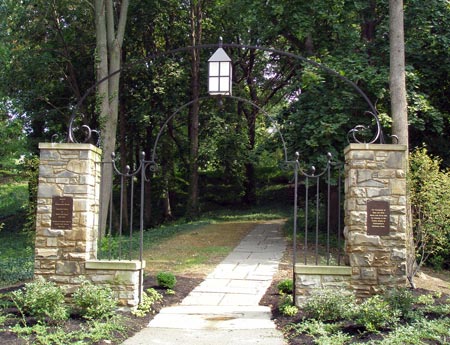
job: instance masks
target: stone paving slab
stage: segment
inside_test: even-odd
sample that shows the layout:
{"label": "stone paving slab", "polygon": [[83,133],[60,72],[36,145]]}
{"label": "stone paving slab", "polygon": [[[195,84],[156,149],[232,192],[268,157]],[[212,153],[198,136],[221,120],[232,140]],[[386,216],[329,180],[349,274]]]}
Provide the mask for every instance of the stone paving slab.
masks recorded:
{"label": "stone paving slab", "polygon": [[134,337],[124,342],[123,345],[286,345],[279,331],[274,329],[242,330],[226,330],[208,329],[174,332],[174,329],[158,328],[146,328]]}
{"label": "stone paving slab", "polygon": [[179,306],[164,308],[157,317],[150,322],[149,327],[155,328],[180,329],[184,329],[188,330],[193,329],[275,329],[274,323],[270,320],[271,314],[270,308],[262,306],[256,306],[251,306]]}

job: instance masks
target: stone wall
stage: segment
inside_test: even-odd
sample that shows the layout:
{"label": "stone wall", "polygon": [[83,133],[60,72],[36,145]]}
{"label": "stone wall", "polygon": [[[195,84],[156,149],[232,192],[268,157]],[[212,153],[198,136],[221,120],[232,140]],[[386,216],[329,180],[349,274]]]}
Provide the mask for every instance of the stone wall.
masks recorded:
{"label": "stone wall", "polygon": [[329,288],[340,288],[350,291],[351,269],[350,267],[342,266],[308,266],[297,264],[295,267],[295,290],[296,288],[295,295],[296,299],[294,305],[301,306],[314,290]]}
{"label": "stone wall", "polygon": [[145,262],[125,260],[117,261],[95,260],[86,262],[86,275],[93,283],[108,286],[114,291],[116,296],[119,300],[119,305],[126,306],[136,306],[141,299],[141,294],[142,292],[138,287],[142,285],[143,274],[143,270],[145,267]]}
{"label": "stone wall", "polygon": [[119,262],[113,261],[97,261],[98,214],[99,210],[101,164],[101,150],[91,144],[66,144],[44,143],[39,145],[40,151],[40,158],[35,247],[35,276],[42,276],[45,280],[53,281],[64,288],[68,296],[78,287],[83,277],[89,278],[92,282],[110,286],[115,292],[122,304],[132,307],[138,305],[142,290],[142,274],[146,262],[140,262],[123,260]]}
{"label": "stone wall", "polygon": [[380,292],[383,289],[391,287],[404,287],[407,281],[406,274],[406,241],[407,223],[406,174],[407,154],[405,145],[351,144],[345,150],[345,158],[346,162],[345,171],[345,226],[344,233],[346,240],[346,250],[352,271],[351,286],[358,297],[364,298]]}

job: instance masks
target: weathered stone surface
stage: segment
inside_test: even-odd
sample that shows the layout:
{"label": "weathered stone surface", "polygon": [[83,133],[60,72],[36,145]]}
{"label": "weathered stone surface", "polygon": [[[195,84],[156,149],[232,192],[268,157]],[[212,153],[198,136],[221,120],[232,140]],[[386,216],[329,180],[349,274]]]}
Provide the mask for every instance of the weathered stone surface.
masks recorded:
{"label": "weathered stone surface", "polygon": [[56,268],[56,274],[63,275],[69,275],[71,276],[76,275],[80,275],[82,272],[82,264],[79,263],[81,262],[71,261],[61,261],[57,263]]}
{"label": "weathered stone surface", "polygon": [[[403,284],[405,280],[404,263],[406,256],[406,182],[405,178],[406,156],[406,147],[401,145],[350,144],[345,150],[346,162],[345,170],[346,174],[345,226],[346,251],[349,255],[352,271],[351,286],[358,296],[363,298],[380,291],[383,285]],[[390,207],[389,234],[382,236],[367,236],[367,223],[366,206],[369,200],[380,200],[389,202]]]}
{"label": "weathered stone surface", "polygon": [[51,259],[55,259],[58,258],[58,248],[35,248],[35,253],[36,257],[41,258]]}

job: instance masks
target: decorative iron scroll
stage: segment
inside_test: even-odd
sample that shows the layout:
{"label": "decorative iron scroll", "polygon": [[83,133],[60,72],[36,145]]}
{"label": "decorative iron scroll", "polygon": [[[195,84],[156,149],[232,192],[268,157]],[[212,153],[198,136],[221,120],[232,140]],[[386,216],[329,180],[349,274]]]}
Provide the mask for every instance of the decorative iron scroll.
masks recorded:
{"label": "decorative iron scroll", "polygon": [[[370,110],[366,112],[375,118],[376,126],[376,134],[372,137],[370,141],[365,142],[358,138],[358,133],[370,130],[370,126],[359,125],[352,129],[348,134],[348,139],[358,143],[374,143],[378,140],[381,144],[385,143],[383,132],[378,116],[378,112],[366,94],[356,84],[339,73],[315,61],[309,59],[302,56],[272,48],[265,47],[231,43],[227,44],[221,42],[218,44],[204,44],[193,46],[188,46],[153,54],[144,59],[128,64],[113,72],[90,87],[78,101],[72,113],[69,123],[67,138],[67,142],[72,143],[78,142],[75,137],[74,132],[75,129],[74,124],[75,118],[80,115],[78,111],[86,98],[97,89],[98,85],[106,81],[110,78],[136,65],[159,57],[176,54],[177,53],[190,51],[196,49],[216,49],[219,47],[225,48],[248,49],[263,51],[288,57],[293,59],[302,61],[321,69],[343,81],[354,89],[366,102]],[[93,134],[98,135],[97,145],[99,145],[100,139],[100,132],[91,128],[85,124],[80,127],[85,130],[86,136],[83,142],[87,142],[92,141]]]}

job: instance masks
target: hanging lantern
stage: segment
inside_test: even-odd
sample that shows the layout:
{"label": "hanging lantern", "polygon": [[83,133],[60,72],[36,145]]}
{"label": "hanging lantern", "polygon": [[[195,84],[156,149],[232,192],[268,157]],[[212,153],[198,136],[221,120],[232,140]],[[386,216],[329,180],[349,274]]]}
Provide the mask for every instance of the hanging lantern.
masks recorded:
{"label": "hanging lantern", "polygon": [[208,91],[210,95],[232,95],[232,66],[231,59],[221,47],[216,50],[216,51],[211,57],[208,61],[208,69],[209,73],[208,78]]}

